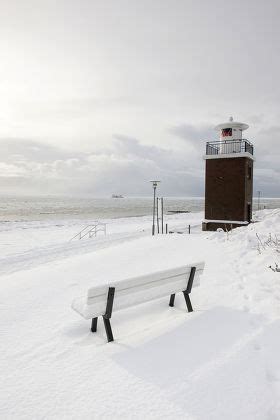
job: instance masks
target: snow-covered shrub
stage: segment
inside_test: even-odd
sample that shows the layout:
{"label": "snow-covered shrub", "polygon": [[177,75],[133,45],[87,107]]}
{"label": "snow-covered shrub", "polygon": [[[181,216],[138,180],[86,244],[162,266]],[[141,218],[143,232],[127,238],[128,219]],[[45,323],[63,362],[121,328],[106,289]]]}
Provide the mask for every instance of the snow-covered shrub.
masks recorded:
{"label": "snow-covered shrub", "polygon": [[269,233],[268,237],[265,239],[261,239],[258,233],[256,233],[257,241],[257,248],[260,254],[261,254],[263,250],[265,250],[269,248],[273,249],[277,252],[280,252],[280,240],[276,234],[273,234]]}

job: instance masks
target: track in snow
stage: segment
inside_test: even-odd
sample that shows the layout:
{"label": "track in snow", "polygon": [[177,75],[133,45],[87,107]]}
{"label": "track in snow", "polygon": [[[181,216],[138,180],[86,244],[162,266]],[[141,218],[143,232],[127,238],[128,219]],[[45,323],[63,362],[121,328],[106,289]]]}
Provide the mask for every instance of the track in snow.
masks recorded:
{"label": "track in snow", "polygon": [[50,246],[34,248],[28,251],[0,258],[0,275],[8,274],[23,270],[27,270],[38,266],[44,264],[75,256],[93,252],[102,249],[117,245],[124,242],[133,240],[148,234],[147,232],[134,233],[127,233],[108,235],[107,237],[100,239],[94,239],[69,243],[69,242],[57,245],[50,245]]}

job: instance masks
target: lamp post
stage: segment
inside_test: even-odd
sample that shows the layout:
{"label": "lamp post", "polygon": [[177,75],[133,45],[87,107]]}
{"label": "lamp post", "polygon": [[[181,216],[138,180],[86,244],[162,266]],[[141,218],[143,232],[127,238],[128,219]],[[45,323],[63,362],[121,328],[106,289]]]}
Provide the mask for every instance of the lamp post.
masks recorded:
{"label": "lamp post", "polygon": [[258,210],[260,210],[260,203],[261,191],[257,191],[258,195]]}
{"label": "lamp post", "polygon": [[152,231],[152,235],[155,235],[155,221],[156,203],[156,191],[157,185],[161,182],[157,180],[153,180],[149,182],[153,183],[152,184],[153,190],[153,218]]}

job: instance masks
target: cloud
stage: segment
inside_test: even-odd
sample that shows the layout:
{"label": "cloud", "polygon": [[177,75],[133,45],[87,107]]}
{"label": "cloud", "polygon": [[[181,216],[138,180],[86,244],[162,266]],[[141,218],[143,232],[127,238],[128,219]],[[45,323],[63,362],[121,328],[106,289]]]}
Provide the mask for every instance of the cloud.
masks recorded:
{"label": "cloud", "polygon": [[279,181],[280,177],[280,149],[279,145],[280,131],[280,126],[272,125],[255,131],[255,134],[251,140],[254,146],[254,154],[255,158],[254,169],[254,191],[262,191],[263,195],[267,197],[279,197],[280,195]]}
{"label": "cloud", "polygon": [[104,111],[108,112],[108,110],[115,107],[115,106],[120,107],[125,105],[129,99],[125,97],[109,97],[105,98],[89,97],[84,96],[82,97],[69,97],[62,99],[50,100],[35,99],[37,100],[14,100],[12,103],[13,109],[21,119],[39,122],[46,121],[51,122],[55,124],[63,122],[67,122],[78,119],[84,119],[92,116],[97,112]]}
{"label": "cloud", "polygon": [[[192,196],[204,194],[204,163],[202,158],[206,140],[213,138],[213,128],[205,124],[197,127],[183,124],[172,127],[168,132],[183,140],[181,150],[145,144],[135,137],[117,133],[112,136],[112,146],[90,152],[82,152],[78,153],[41,143],[28,139],[0,139],[0,185],[2,193],[51,194],[82,195],[110,195],[114,193],[121,193],[125,195],[149,195],[151,189],[149,181],[154,178],[162,181],[160,189],[162,195]],[[278,140],[280,136],[280,127],[272,126],[264,130],[260,130],[253,141],[255,145],[256,159],[254,177],[254,191],[261,190],[265,196],[279,196],[280,163],[280,151],[278,145]]]}
{"label": "cloud", "polygon": [[26,173],[26,171],[24,167],[21,167],[17,165],[9,164],[4,162],[0,162],[0,177],[10,178],[25,177]]}
{"label": "cloud", "polygon": [[[58,159],[65,159],[73,157],[73,152],[68,151],[61,148],[52,146],[45,143],[38,141],[22,138],[0,138],[0,159],[7,162],[24,161],[47,162],[51,162]],[[80,156],[81,155],[78,153],[74,154]]]}
{"label": "cloud", "polygon": [[262,114],[255,114],[253,115],[249,115],[246,121],[250,124],[257,125],[266,123],[265,122],[265,116]]}
{"label": "cloud", "polygon": [[[33,142],[29,140],[15,139],[1,142],[0,183],[3,192],[11,192],[18,193],[23,191],[32,194],[49,193],[106,195],[118,192],[128,195],[146,195],[150,193],[150,180],[156,178],[162,180],[162,191],[167,195],[194,195],[202,192],[203,180],[203,174],[199,167],[202,163],[200,158],[198,162],[193,162],[178,152],[154,146],[145,145],[135,138],[116,133],[113,137],[113,143],[110,148],[98,152],[86,153],[81,153],[77,156],[71,152]],[[17,178],[17,182],[11,181],[11,177]]]}
{"label": "cloud", "polygon": [[255,141],[257,148],[257,150],[261,153],[265,155],[276,154],[274,153],[279,154],[280,152],[280,145],[279,141],[280,131],[280,126],[276,125],[274,125],[269,127],[263,128],[258,131],[256,135],[256,141]]}
{"label": "cloud", "polygon": [[191,145],[196,149],[200,149],[205,147],[205,143],[212,140],[215,135],[214,129],[213,131],[213,126],[206,124],[198,126],[193,125],[189,124],[182,124],[180,125],[174,126],[169,129],[170,133],[182,139],[186,142]]}

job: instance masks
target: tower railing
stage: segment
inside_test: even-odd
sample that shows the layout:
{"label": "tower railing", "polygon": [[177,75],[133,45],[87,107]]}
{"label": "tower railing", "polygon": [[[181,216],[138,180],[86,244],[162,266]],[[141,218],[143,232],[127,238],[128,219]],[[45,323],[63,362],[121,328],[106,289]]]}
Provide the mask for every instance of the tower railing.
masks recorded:
{"label": "tower railing", "polygon": [[206,145],[206,155],[228,154],[237,153],[242,153],[247,152],[253,155],[254,150],[254,146],[248,140],[244,139],[239,139],[241,140],[227,140],[221,141],[207,142]]}

